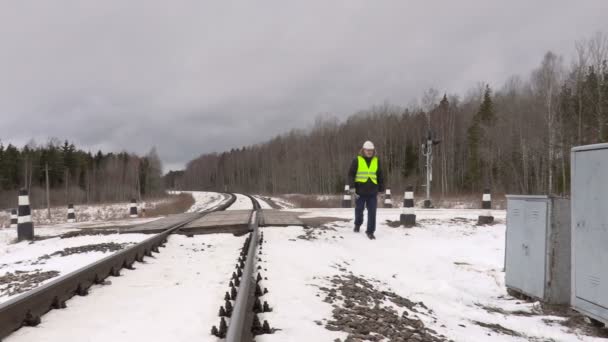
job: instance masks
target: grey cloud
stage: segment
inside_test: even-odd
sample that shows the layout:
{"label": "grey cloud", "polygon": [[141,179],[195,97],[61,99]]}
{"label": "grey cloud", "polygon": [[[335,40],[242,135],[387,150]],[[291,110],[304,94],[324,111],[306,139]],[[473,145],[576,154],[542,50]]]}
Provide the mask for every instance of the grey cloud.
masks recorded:
{"label": "grey cloud", "polygon": [[50,2],[9,0],[0,3],[0,139],[22,144],[33,138],[42,143],[49,137],[69,138],[86,149],[127,150],[144,153],[156,145],[167,169],[178,167],[201,153],[224,150],[260,141],[295,127],[308,127],[319,113],[331,113],[341,117],[386,101],[405,106],[429,87],[461,95],[482,80],[498,86],[513,74],[527,74],[549,49],[568,57],[573,53],[573,42],[607,28],[608,3],[604,0],[574,1],[490,1],[472,0],[450,1],[311,1],[299,2],[273,1],[251,2],[227,1],[119,1],[87,2],[62,0]]}

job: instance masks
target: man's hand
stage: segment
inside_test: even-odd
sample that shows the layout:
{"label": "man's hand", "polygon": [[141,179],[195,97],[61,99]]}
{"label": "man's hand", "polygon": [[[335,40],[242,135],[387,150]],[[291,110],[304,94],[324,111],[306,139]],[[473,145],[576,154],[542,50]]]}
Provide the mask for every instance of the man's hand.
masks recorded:
{"label": "man's hand", "polygon": [[354,196],[355,199],[358,199],[359,197],[360,196],[356,193],[356,189],[354,188],[350,188],[349,191],[352,196]]}

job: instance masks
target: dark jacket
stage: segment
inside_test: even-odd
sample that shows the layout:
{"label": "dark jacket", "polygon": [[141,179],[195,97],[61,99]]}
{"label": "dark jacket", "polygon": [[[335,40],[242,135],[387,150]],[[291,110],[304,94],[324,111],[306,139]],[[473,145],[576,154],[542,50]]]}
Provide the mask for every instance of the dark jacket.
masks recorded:
{"label": "dark jacket", "polygon": [[[378,159],[377,180],[378,184],[374,184],[369,178],[366,183],[361,183],[355,182],[355,179],[358,168],[358,157],[356,157],[351,164],[349,171],[348,176],[349,183],[351,188],[355,188],[357,194],[362,195],[373,195],[379,192],[384,192],[385,190],[384,183],[385,185],[383,172],[382,165]],[[364,156],[363,157],[369,167],[372,158],[368,158]]]}

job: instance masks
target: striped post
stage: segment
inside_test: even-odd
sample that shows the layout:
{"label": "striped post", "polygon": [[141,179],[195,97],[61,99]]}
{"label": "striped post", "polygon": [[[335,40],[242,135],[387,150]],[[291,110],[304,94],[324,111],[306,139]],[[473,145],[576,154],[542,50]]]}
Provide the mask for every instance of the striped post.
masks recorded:
{"label": "striped post", "polygon": [[25,189],[19,190],[18,205],[18,221],[17,225],[18,241],[27,240],[34,240],[34,228],[33,223],[31,217],[31,210],[28,191]]}
{"label": "striped post", "polygon": [[416,222],[416,216],[414,210],[414,203],[413,186],[408,186],[405,191],[404,198],[402,214],[400,216],[400,224],[406,227],[410,227],[415,226]]}
{"label": "striped post", "polygon": [[482,209],[491,209],[491,194],[489,189],[485,189],[483,194],[482,197]]}
{"label": "striped post", "polygon": [[343,197],[342,206],[344,208],[350,208],[351,206],[351,202],[350,187],[349,185],[345,185],[345,192]]}
{"label": "striped post", "polygon": [[131,199],[130,207],[130,211],[129,213],[131,218],[133,218],[138,217],[137,206],[136,200],[135,199]]}
{"label": "striped post", "polygon": [[74,206],[73,204],[68,204],[67,217],[67,221],[68,223],[72,223],[76,222],[76,220]]}
{"label": "striped post", "polygon": [[18,223],[18,218],[17,211],[16,209],[12,209],[11,211],[10,228],[16,228]]}
{"label": "striped post", "polygon": [[384,202],[384,208],[392,208],[393,206],[392,204],[391,193],[390,189],[386,189],[385,193]]}
{"label": "striped post", "polygon": [[490,189],[484,189],[484,191],[482,197],[482,210],[483,208],[481,215],[479,215],[478,220],[478,225],[492,224],[494,222],[494,218],[491,213],[491,194]]}

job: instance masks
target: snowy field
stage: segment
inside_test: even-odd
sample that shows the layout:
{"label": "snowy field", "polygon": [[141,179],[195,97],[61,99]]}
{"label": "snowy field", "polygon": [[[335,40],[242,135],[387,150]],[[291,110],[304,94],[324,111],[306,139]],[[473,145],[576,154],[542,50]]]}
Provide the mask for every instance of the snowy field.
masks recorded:
{"label": "snowy field", "polygon": [[[130,202],[122,202],[120,203],[84,205],[75,205],[76,224],[114,221],[123,220],[129,218]],[[66,224],[67,218],[67,208],[52,207],[50,220],[47,216],[47,209],[36,209],[32,210],[32,219],[35,225],[45,226],[54,225],[62,225]],[[138,213],[144,208],[151,209],[159,205],[169,201],[169,199],[164,199],[160,200],[146,201],[138,204]],[[6,211],[0,211],[0,227],[8,227],[10,220],[10,213]]]}
{"label": "snowy field", "polygon": [[[291,341],[344,341],[348,334],[324,328],[332,318],[332,305],[325,301],[326,293],[319,289],[331,287],[330,277],[354,275],[370,280],[378,291],[391,291],[416,303],[421,302],[426,306],[416,306],[418,312],[386,302],[385,304],[396,308],[400,316],[406,310],[409,317],[419,319],[428,328],[455,341],[608,341],[582,335],[561,325],[562,317],[548,316],[538,313],[539,304],[520,301],[507,295],[502,271],[504,262],[505,211],[492,211],[498,222],[494,226],[476,227],[475,223],[479,210],[417,210],[419,227],[410,229],[389,227],[386,220],[399,220],[400,209],[379,209],[377,239],[372,241],[362,233],[352,233],[352,221],[331,222],[311,229],[296,227],[263,229],[265,241],[263,260],[264,275],[269,279],[262,284],[270,291],[264,298],[275,311],[262,315],[273,327],[281,329],[274,334],[257,337],[258,342]],[[307,210],[306,217],[325,216],[352,219],[352,209]]]}
{"label": "snowy field", "polygon": [[[80,222],[46,226],[35,226],[35,233],[37,237],[46,237],[46,239],[37,240],[33,242],[23,241],[16,243],[17,233],[15,228],[0,229],[0,303],[61,276],[85,266],[152,236],[144,234],[120,234],[116,233],[79,236],[61,238],[59,235],[93,227],[105,227],[110,228],[136,225],[158,219],[158,218],[141,218],[118,220],[112,220],[104,222]],[[203,192],[192,192],[195,202],[189,211],[199,211],[215,207],[228,197],[219,193]]]}
{"label": "snowy field", "polygon": [[63,239],[59,237],[38,241],[32,244],[24,242],[2,246],[0,250],[0,297],[0,303],[5,301],[23,292],[41,285],[57,277],[64,275],[101,259],[117,251],[150,237],[150,235],[142,234],[113,234],[109,235],[103,235],[81,236]]}
{"label": "snowy field", "polygon": [[44,341],[48,342],[73,341],[168,341],[183,342],[216,340],[210,333],[211,326],[219,323],[218,311],[223,299],[240,248],[246,236],[236,237],[226,234],[211,234],[188,238],[182,235],[172,235],[163,249],[152,258],[146,258],[144,263],[134,263],[135,270],[122,270],[121,277],[110,277],[111,286],[94,285],[86,297],[75,297],[67,302],[67,310],[53,310],[43,317],[40,326],[22,328],[4,340],[8,342]]}
{"label": "snowy field", "polygon": [[[365,330],[369,322],[352,320],[352,312],[362,309],[356,303],[373,298],[375,305],[363,310],[378,327],[393,316],[416,326],[426,336],[418,341],[533,341],[537,342],[572,341],[608,341],[604,339],[585,336],[581,331],[564,324],[567,318],[545,314],[538,303],[530,303],[508,296],[504,284],[505,211],[492,210],[496,223],[492,226],[475,226],[480,210],[464,209],[416,209],[418,227],[408,229],[395,227],[402,209],[378,209],[377,240],[368,240],[364,233],[352,233],[353,209],[287,209],[302,214],[309,227],[262,227],[265,240],[262,251],[262,286],[270,291],[260,299],[268,302],[274,311],[260,315],[261,320],[268,320],[272,328],[278,329],[274,334],[258,336],[257,342],[292,341],[346,341],[345,325]],[[135,271],[123,270],[121,277],[109,278],[110,286],[94,286],[87,297],[75,297],[67,302],[68,309],[50,311],[38,327],[20,329],[5,341],[221,341],[210,335],[210,327],[219,323],[218,313],[243,238],[224,233],[191,237],[172,235],[166,247],[143,263],[135,263]],[[35,269],[61,271],[79,263],[85,264],[101,256],[93,252],[71,256],[52,255],[56,250],[104,242],[100,236],[85,236],[60,246],[56,238],[34,242],[36,250],[25,244],[3,245],[0,254],[0,272]],[[194,212],[218,205],[226,198],[223,194],[195,192]],[[106,235],[109,247],[131,242],[127,236]],[[251,202],[247,196],[239,195],[233,209],[251,209]],[[389,316],[374,316],[378,311]]]}

